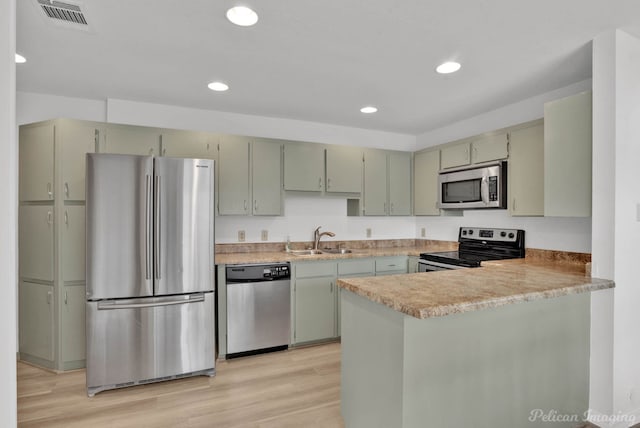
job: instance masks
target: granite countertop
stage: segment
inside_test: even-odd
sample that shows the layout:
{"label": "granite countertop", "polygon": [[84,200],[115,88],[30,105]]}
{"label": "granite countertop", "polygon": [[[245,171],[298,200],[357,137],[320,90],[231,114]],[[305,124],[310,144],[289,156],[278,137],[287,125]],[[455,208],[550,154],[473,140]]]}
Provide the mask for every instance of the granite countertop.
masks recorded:
{"label": "granite countertop", "polygon": [[614,281],[585,276],[585,263],[567,263],[550,260],[525,258],[499,261],[483,262],[482,267],[456,270],[375,277],[338,279],[338,285],[342,288],[403,313],[421,319],[502,306],[515,303],[606,289],[614,287]]}
{"label": "granite countertop", "polygon": [[[255,251],[260,245],[251,246],[244,251],[232,252],[224,252],[216,251],[215,264],[237,264],[283,262],[298,262],[328,260],[342,260],[362,258],[392,256],[418,256],[423,252],[448,251],[457,249],[457,243],[446,241],[425,241],[415,245],[399,246],[392,246],[380,248],[356,248],[363,245],[352,240],[351,244],[343,245],[343,247],[352,249],[352,253],[342,254],[335,254],[325,253],[313,255],[297,255],[280,250],[276,251]],[[302,245],[299,249],[306,248]],[[284,249],[284,242],[282,246]]]}

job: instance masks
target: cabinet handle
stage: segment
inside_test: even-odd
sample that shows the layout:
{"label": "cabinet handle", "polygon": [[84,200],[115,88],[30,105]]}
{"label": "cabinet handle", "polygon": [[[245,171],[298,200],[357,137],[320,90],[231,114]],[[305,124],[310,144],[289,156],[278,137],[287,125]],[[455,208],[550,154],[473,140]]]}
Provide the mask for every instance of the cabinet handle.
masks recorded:
{"label": "cabinet handle", "polygon": [[65,305],[69,304],[68,303],[68,294],[66,290],[65,292],[64,301]]}
{"label": "cabinet handle", "polygon": [[247,200],[244,200],[244,210],[246,213],[248,205],[247,204]]}
{"label": "cabinet handle", "polygon": [[254,200],[254,211],[257,212],[258,210],[258,204],[257,200]]}
{"label": "cabinet handle", "polygon": [[49,199],[53,199],[52,186],[50,182],[48,182],[47,185],[47,192]]}
{"label": "cabinet handle", "polygon": [[69,198],[69,185],[66,181],[64,184],[64,192],[67,198]]}
{"label": "cabinet handle", "polygon": [[334,283],[332,282],[331,281],[330,286],[331,284],[330,291],[332,294],[334,290]]}
{"label": "cabinet handle", "polygon": [[51,304],[52,297],[52,293],[53,292],[49,291],[47,293],[47,304]]}
{"label": "cabinet handle", "polygon": [[163,148],[162,151],[162,156],[166,156],[166,148]]}
{"label": "cabinet handle", "polygon": [[387,213],[387,204],[385,201],[384,206],[384,212]]}
{"label": "cabinet handle", "polygon": [[477,159],[478,155],[477,157],[477,149],[475,146],[473,149],[473,156],[474,160]]}
{"label": "cabinet handle", "polygon": [[321,189],[322,187],[322,177],[320,177],[319,180],[318,184],[318,188]]}
{"label": "cabinet handle", "polygon": [[331,185],[331,180],[329,177],[327,180],[327,189],[330,189]]}
{"label": "cabinet handle", "polygon": [[47,223],[50,225],[52,225],[53,221],[53,215],[52,211],[48,211],[47,214]]}
{"label": "cabinet handle", "polygon": [[512,210],[515,211],[516,211],[516,200],[514,197],[512,204]]}
{"label": "cabinet handle", "polygon": [[64,219],[65,225],[69,226],[68,225],[69,223],[68,220],[68,213],[66,210],[64,214]]}
{"label": "cabinet handle", "polygon": [[206,148],[207,151],[211,150],[210,149],[210,143],[207,143]]}
{"label": "cabinet handle", "polygon": [[149,155],[153,155],[154,154],[154,150],[155,149],[151,148],[149,150]]}
{"label": "cabinet handle", "polygon": [[393,213],[394,211],[394,203],[391,203],[390,206],[390,213]]}

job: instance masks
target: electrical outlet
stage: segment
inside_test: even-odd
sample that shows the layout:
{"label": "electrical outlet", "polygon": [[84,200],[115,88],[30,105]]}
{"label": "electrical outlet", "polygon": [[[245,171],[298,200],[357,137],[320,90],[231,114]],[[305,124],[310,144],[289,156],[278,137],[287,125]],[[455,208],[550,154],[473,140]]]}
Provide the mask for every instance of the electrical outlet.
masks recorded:
{"label": "electrical outlet", "polygon": [[372,229],[370,228],[366,228],[366,236],[367,238],[371,238],[372,234]]}
{"label": "electrical outlet", "polygon": [[426,237],[426,229],[427,228],[423,227],[421,229],[421,237],[424,237],[422,238]]}
{"label": "electrical outlet", "polygon": [[245,231],[243,230],[239,230],[238,233],[238,242],[244,242],[245,240]]}
{"label": "electrical outlet", "polygon": [[261,240],[264,241],[268,241],[268,230],[262,230],[261,233]]}

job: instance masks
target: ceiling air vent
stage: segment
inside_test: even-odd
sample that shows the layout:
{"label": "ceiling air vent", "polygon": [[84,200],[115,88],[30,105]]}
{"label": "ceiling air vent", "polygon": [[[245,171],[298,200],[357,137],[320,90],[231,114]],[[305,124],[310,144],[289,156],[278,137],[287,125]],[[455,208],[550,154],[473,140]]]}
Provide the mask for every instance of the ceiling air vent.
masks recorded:
{"label": "ceiling air vent", "polygon": [[70,23],[82,25],[88,25],[88,24],[83,13],[78,5],[52,0],[37,0],[46,15],[50,18],[63,21]]}

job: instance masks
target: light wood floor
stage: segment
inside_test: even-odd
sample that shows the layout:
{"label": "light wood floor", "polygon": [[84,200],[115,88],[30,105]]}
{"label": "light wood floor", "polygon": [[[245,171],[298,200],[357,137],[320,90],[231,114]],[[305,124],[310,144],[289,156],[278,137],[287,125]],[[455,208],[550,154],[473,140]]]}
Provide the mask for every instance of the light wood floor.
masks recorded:
{"label": "light wood floor", "polygon": [[85,428],[116,427],[250,427],[269,428],[292,427],[344,427],[340,413],[340,343],[333,343],[317,346],[218,362],[216,377],[198,377],[103,392],[92,398],[86,396],[84,370],[62,374],[54,374],[23,363],[18,363],[18,421],[20,427],[81,427]]}

